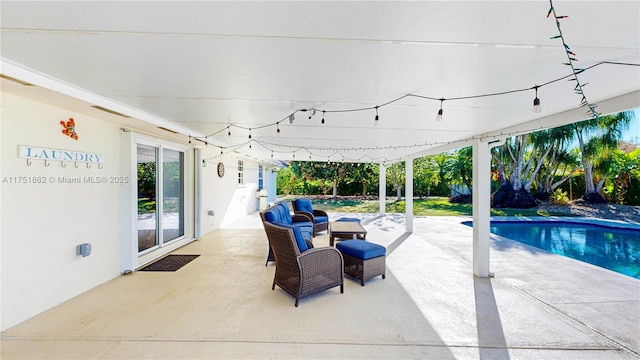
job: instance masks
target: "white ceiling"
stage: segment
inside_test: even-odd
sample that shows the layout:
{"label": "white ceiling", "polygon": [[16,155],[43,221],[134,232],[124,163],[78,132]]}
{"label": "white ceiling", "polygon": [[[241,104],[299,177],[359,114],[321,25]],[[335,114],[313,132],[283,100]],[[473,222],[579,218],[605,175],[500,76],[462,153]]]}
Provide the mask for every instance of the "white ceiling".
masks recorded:
{"label": "white ceiling", "polygon": [[[559,33],[552,15],[548,19],[549,1],[296,2],[28,2],[1,1],[2,74],[34,83],[40,87],[21,87],[2,80],[3,90],[34,97],[67,94],[79,99],[67,99],[66,105],[87,113],[90,105],[101,105],[136,119],[111,116],[123,125],[138,119],[196,137],[218,133],[207,138],[207,142],[256,157],[299,160],[374,161],[388,161],[456,146],[464,139],[525,131],[589,118],[579,104],[581,97],[573,92],[574,82],[564,80],[547,83],[572,74],[560,39],[549,39]],[[578,60],[575,65],[584,68],[606,61],[640,64],[640,1],[554,1],[556,12],[570,17],[561,21],[562,33]],[[602,64],[579,74],[587,99],[605,113],[640,107],[640,66]],[[533,86],[544,85],[537,90],[544,111],[532,113]],[[435,121],[441,98],[452,99],[443,101],[444,121]],[[522,89],[530,90],[496,96],[476,96]],[[430,98],[410,97],[382,106],[409,93]],[[312,118],[300,109],[319,109]],[[373,125],[377,105],[380,119],[378,127]],[[325,127],[321,127],[322,110],[326,110]],[[296,119],[291,125],[287,117],[295,112]],[[363,109],[367,111],[332,112]]]}

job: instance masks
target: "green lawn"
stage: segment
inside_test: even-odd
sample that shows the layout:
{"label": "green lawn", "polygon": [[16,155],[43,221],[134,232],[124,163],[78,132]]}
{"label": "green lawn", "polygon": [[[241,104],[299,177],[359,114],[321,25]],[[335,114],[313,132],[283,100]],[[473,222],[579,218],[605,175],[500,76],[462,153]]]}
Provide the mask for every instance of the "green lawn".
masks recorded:
{"label": "green lawn", "polygon": [[[429,198],[418,200],[414,200],[414,215],[419,216],[455,216],[472,215],[472,206],[469,204],[462,204],[450,203],[446,197],[430,197]],[[331,199],[313,199],[314,208],[330,212],[351,212],[374,213],[378,212],[379,206],[379,202],[375,200],[339,199],[335,200]],[[565,214],[550,213],[536,208],[528,209],[495,209],[491,208],[491,216],[561,216]],[[405,209],[405,201],[386,202],[386,213],[404,213]]]}

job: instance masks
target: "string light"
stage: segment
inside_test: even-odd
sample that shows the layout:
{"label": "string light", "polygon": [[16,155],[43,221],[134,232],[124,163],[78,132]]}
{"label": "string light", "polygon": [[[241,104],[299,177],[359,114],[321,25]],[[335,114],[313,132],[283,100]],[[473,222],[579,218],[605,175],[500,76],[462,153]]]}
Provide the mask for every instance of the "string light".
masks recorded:
{"label": "string light", "polygon": [[540,101],[537,95],[538,85],[534,86],[535,92],[535,97],[533,101],[533,112],[538,113],[542,112],[541,111]]}
{"label": "string light", "polygon": [[189,138],[188,143],[191,144],[192,142],[191,141],[191,137],[189,134]]}
{"label": "string light", "polygon": [[321,125],[324,129],[325,123],[325,112],[323,109],[323,113],[321,123]]}
{"label": "string light", "polygon": [[248,138],[251,139],[252,138],[251,129],[249,129],[249,133]]}
{"label": "string light", "polygon": [[446,99],[442,98],[440,100],[440,109],[439,109],[436,117],[436,121],[440,122],[441,120],[442,122],[443,112],[443,107],[442,109],[443,101]]}
{"label": "string light", "polygon": [[376,111],[376,115],[374,121],[374,126],[378,126],[379,119],[378,110],[378,106],[376,106],[375,109]]}
{"label": "string light", "polygon": [[208,145],[208,137],[205,137],[205,143],[204,141],[205,145]]}
{"label": "string light", "polygon": [[[431,147],[455,144],[459,147],[467,146],[472,139],[480,138],[477,136],[473,137],[449,141],[439,141],[427,143],[427,142],[408,145],[380,146],[373,147],[345,148],[336,148],[310,147],[294,145],[278,144],[257,140],[251,140],[271,152],[272,159],[275,150],[267,146],[268,145],[289,148],[296,148],[292,152],[295,159],[295,152],[301,149],[309,153],[309,160],[312,161],[312,155],[323,156],[319,154],[313,154],[311,150],[324,151],[332,151],[333,153],[327,157],[329,163],[331,155],[341,155],[342,161],[355,162],[375,162],[394,163],[402,160],[401,157],[390,159],[385,156],[373,157],[365,154],[358,158],[347,158],[340,151],[360,151],[373,150],[377,151],[382,150],[393,150],[413,148]],[[500,133],[500,135],[492,135],[493,140],[494,139],[516,136],[544,129],[543,127],[535,127],[537,128],[526,129],[509,133]],[[248,142],[227,147],[228,151],[234,151],[248,144],[249,142]],[[210,160],[223,155],[223,148],[221,147],[220,155],[207,159]]]}
{"label": "string light", "polygon": [[[574,90],[577,94],[582,95],[581,106],[589,106],[588,114],[595,117],[601,115],[595,111],[596,105],[590,104],[584,94],[583,89],[588,83],[580,83],[577,79],[577,75],[598,66],[605,65],[618,65],[639,67],[640,64],[604,61],[595,64],[585,68],[574,68],[571,63],[573,61],[577,61],[575,55],[565,43],[565,47],[570,63],[566,63],[572,66],[573,73],[544,83],[533,87],[536,92],[537,99],[537,88],[545,86],[566,79],[570,81],[578,81]],[[322,110],[323,114],[321,125],[324,125],[325,112],[345,113],[347,112],[364,111],[374,109],[376,110],[376,117],[373,124],[377,126],[379,119],[379,115],[378,108],[384,106],[394,103],[408,97],[412,97],[431,100],[440,100],[441,104],[436,120],[441,121],[443,112],[442,108],[444,100],[451,101],[503,95],[527,91],[533,88],[525,88],[485,94],[457,97],[452,97],[445,99],[426,96],[415,94],[407,94],[377,106],[351,109],[333,110]],[[282,119],[276,122],[255,127],[256,128],[264,128],[276,125],[276,133],[280,136],[279,122],[289,119],[290,125],[295,120],[295,112],[299,111],[309,111],[306,109],[300,109]],[[204,145],[208,145],[208,137],[215,136],[226,129],[229,136],[230,134],[230,128],[233,127],[251,131],[251,128],[230,124],[224,128],[205,137]],[[189,140],[195,139],[202,142],[201,138],[189,135]],[[551,8],[548,13],[553,13],[555,9]],[[552,38],[562,38],[561,34]],[[534,105],[537,103],[534,98]],[[312,112],[316,110],[312,108]]]}
{"label": "string light", "polygon": [[552,0],[549,0],[550,8],[547,14],[547,19],[553,13],[558,31],[558,35],[551,37],[551,39],[561,39],[569,62],[563,62],[563,64],[571,67],[573,74],[573,78],[568,81],[576,81],[576,85],[574,89],[575,93],[582,96],[580,103],[580,107],[588,107],[586,114],[595,119],[601,115],[595,110],[597,105],[590,103],[583,91],[583,87],[587,84],[582,84],[579,80],[578,75],[587,69],[576,68],[573,63],[577,61],[576,55],[567,44],[563,35],[560,23],[560,19],[564,19],[569,17],[564,15],[560,16],[556,13]]}

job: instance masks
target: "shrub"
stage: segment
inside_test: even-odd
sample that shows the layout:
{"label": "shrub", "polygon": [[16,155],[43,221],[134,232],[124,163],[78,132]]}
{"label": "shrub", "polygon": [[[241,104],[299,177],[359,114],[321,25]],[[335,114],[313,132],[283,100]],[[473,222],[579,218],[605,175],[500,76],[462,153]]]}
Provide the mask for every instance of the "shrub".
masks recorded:
{"label": "shrub", "polygon": [[569,201],[569,199],[568,194],[564,191],[560,189],[558,189],[553,193],[552,200],[555,205],[568,205]]}

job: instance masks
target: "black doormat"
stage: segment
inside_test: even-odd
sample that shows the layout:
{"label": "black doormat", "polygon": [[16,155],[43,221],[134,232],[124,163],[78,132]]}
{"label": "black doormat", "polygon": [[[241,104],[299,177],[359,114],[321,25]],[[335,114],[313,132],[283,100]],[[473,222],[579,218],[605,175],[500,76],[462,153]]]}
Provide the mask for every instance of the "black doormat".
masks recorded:
{"label": "black doormat", "polygon": [[201,255],[169,255],[138,270],[139,271],[176,271],[188,263],[196,258]]}

